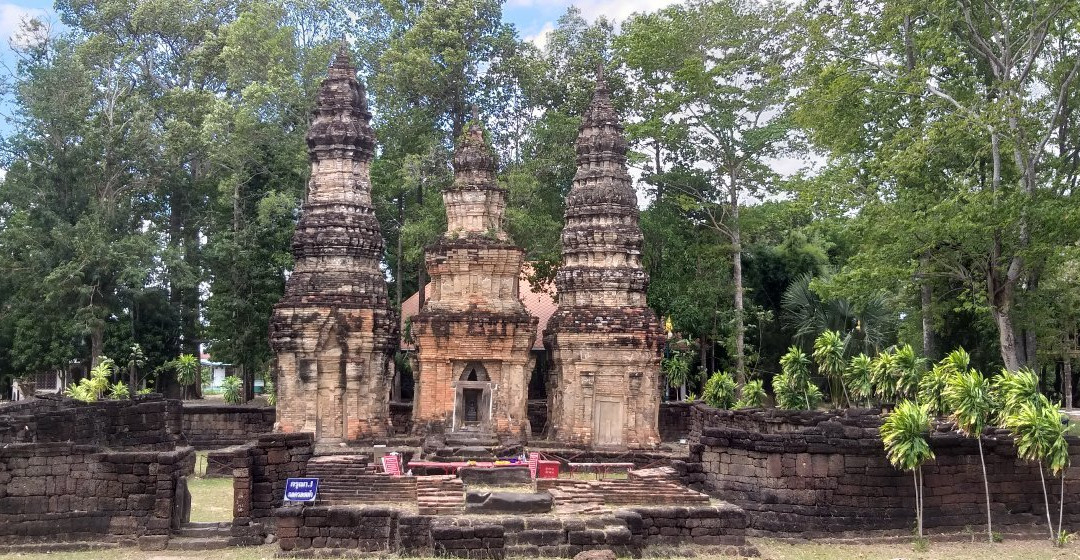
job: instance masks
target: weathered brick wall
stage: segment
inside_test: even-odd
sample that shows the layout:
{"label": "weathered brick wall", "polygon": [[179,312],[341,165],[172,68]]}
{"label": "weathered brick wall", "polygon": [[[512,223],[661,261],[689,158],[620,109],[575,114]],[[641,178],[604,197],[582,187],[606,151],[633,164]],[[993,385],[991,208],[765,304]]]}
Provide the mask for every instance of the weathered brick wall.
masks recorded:
{"label": "weathered brick wall", "polygon": [[659,415],[659,428],[661,439],[666,442],[675,441],[689,437],[690,414],[693,404],[686,402],[664,402],[660,404]]}
{"label": "weathered brick wall", "polygon": [[639,556],[646,546],[692,543],[703,547],[723,547],[729,554],[744,555],[751,552],[745,545],[746,513],[734,506],[727,504],[719,506],[680,507],[647,507],[618,510],[607,515],[560,517],[547,516],[438,516],[418,515],[384,507],[358,506],[294,506],[277,510],[277,534],[282,551],[331,549],[427,556],[474,558],[535,557],[572,557],[587,549],[611,549],[621,556]]}
{"label": "weathered brick wall", "polygon": [[[750,513],[752,534],[778,534],[811,537],[872,530],[908,531],[914,521],[914,492],[912,474],[896,470],[887,460],[878,432],[882,419],[878,410],[861,409],[831,412],[784,411],[772,409],[722,412],[698,403],[692,409],[690,462],[676,465],[686,484],[742,506]],[[985,496],[976,440],[959,436],[942,423],[931,436],[931,445],[937,457],[924,466],[925,526],[932,529],[955,530],[985,524]],[[1038,524],[1046,521],[1038,466],[1018,459],[1010,438],[1002,431],[985,436],[983,445],[989,478],[995,529]],[[1074,466],[1066,473],[1065,526],[1075,528],[1080,521],[1080,504],[1076,499],[1080,485],[1067,483],[1080,475],[1080,466]],[[1080,465],[1080,441],[1069,437],[1073,465]],[[1049,480],[1052,511],[1057,511],[1058,480]]]}
{"label": "weathered brick wall", "polygon": [[304,476],[305,467],[313,452],[314,434],[305,432],[293,434],[274,433],[258,436],[256,442],[232,449],[234,486],[234,525],[246,525],[251,522],[267,522],[273,520],[274,510],[283,505],[286,478]]}
{"label": "weathered brick wall", "polygon": [[177,493],[194,464],[194,453],[190,447],[167,451],[102,451],[99,447],[64,442],[60,443],[20,443],[0,446],[0,543],[84,540],[130,541],[137,537],[168,534],[170,528],[183,517],[182,498],[178,501]]}
{"label": "weathered brick wall", "polygon": [[258,435],[271,432],[275,421],[275,408],[271,407],[221,404],[199,404],[185,403],[183,407],[182,430],[188,442],[198,450],[214,449],[247,443],[254,440]]}
{"label": "weathered brick wall", "polygon": [[399,435],[408,434],[411,428],[412,402],[391,401],[389,407],[393,433]]}
{"label": "weathered brick wall", "polygon": [[135,446],[145,449],[169,449],[184,442],[181,430],[181,403],[177,400],[163,400],[160,395],[149,395],[130,400],[111,400],[87,403],[66,399],[38,399],[41,403],[32,406],[0,409],[0,444],[17,442],[24,443],[69,442],[78,444],[99,445],[117,448]]}

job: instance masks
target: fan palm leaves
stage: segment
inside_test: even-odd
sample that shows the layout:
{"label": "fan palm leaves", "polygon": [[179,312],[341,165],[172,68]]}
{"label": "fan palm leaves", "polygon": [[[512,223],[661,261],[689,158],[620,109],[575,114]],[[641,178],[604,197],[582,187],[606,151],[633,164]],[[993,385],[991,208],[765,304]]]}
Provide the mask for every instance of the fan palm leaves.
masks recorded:
{"label": "fan palm leaves", "polygon": [[987,525],[988,538],[993,542],[993,537],[989,487],[982,443],[982,433],[990,422],[995,406],[992,398],[990,382],[979,372],[971,369],[963,371],[953,371],[951,366],[966,366],[968,363],[939,364],[935,369],[943,371],[946,382],[942,394],[958,430],[969,437],[974,437],[977,442],[984,481],[984,488],[986,503]]}
{"label": "fan palm leaves", "polygon": [[851,359],[844,373],[845,383],[849,391],[851,397],[857,400],[863,400],[869,407],[869,401],[873,394],[873,360],[865,354],[860,354]]}
{"label": "fan palm leaves", "polygon": [[785,322],[793,328],[795,341],[805,345],[827,330],[841,333],[846,356],[860,352],[872,355],[885,345],[892,329],[892,321],[883,297],[874,297],[859,308],[846,300],[840,299],[824,300],[811,288],[812,274],[807,273],[798,277],[788,286],[782,298],[783,315]]}
{"label": "fan palm leaves", "polygon": [[844,342],[840,333],[832,330],[827,330],[815,339],[813,349],[813,357],[817,364],[819,373],[828,379],[830,386],[831,400],[834,407],[839,406],[842,393],[845,401],[850,402],[846,386],[843,379],[843,374],[846,367]]}
{"label": "fan palm leaves", "polygon": [[923,512],[922,465],[926,461],[935,457],[930,446],[927,435],[932,426],[928,405],[920,405],[910,400],[903,400],[887,417],[879,430],[885,447],[888,460],[896,467],[913,473],[915,489],[916,515],[919,539],[923,537]]}

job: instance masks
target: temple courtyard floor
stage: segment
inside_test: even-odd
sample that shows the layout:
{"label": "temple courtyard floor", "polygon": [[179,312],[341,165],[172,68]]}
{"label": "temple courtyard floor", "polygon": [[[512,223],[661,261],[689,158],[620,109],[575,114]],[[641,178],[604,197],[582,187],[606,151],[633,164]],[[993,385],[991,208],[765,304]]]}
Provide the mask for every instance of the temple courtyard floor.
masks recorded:
{"label": "temple courtyard floor", "polygon": [[[1007,541],[990,546],[984,543],[931,543],[925,551],[915,551],[911,543],[893,544],[847,544],[805,543],[789,544],[767,539],[752,539],[764,560],[981,560],[989,558],[996,560],[1080,560],[1080,544],[1073,543],[1063,548],[1055,548],[1049,542],[1033,541]],[[278,550],[276,545],[201,552],[145,552],[129,549],[118,549],[72,552],[0,554],[0,560],[96,560],[104,558],[111,560],[180,560],[212,558],[216,560],[273,560]],[[657,550],[646,557],[656,559],[685,558],[685,555],[673,556],[665,551]],[[703,555],[693,557],[701,560],[718,560],[729,557]],[[387,559],[408,560],[402,557],[390,555]]]}

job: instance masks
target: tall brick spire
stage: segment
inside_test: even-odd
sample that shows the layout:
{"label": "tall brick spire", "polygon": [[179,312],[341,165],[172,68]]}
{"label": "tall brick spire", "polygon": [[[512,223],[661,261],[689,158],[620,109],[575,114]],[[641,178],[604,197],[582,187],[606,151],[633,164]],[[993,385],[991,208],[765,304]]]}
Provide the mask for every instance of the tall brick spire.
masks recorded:
{"label": "tall brick spire", "polygon": [[562,264],[555,278],[560,305],[548,325],[544,344],[551,349],[553,364],[549,394],[551,415],[549,437],[578,444],[644,447],[658,443],[657,420],[659,401],[659,353],[663,343],[662,329],[653,311],[646,305],[647,275],[641,263],[642,240],[636,194],[625,165],[628,145],[601,68],[597,73],[594,96],[584,114],[576,145],[577,171],[567,200],[562,238]]}
{"label": "tall brick spire", "polygon": [[307,136],[311,171],[300,219],[291,245],[296,264],[271,321],[271,342],[275,351],[278,395],[277,414],[282,431],[313,431],[321,441],[357,440],[389,434],[389,361],[396,338],[396,325],[379,265],[384,245],[372,205],[369,169],[375,145],[364,88],[358,81],[343,43],[319,89],[317,106]]}
{"label": "tall brick spire", "polygon": [[496,159],[476,115],[465,127],[454,154],[454,182],[442,192],[448,223],[446,233],[425,252],[425,264],[431,279],[429,296],[422,310],[414,317],[412,330],[417,345],[417,366],[412,430],[419,435],[446,435],[446,441],[467,436],[466,443],[522,442],[530,432],[527,410],[528,383],[534,360],[530,352],[536,336],[537,319],[527,312],[518,295],[524,252],[511,242],[503,227],[507,193],[495,180]]}

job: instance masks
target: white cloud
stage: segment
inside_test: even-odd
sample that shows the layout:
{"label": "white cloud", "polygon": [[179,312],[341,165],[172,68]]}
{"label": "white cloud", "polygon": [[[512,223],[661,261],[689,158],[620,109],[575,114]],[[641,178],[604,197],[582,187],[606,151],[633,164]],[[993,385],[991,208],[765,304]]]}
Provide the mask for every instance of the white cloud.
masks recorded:
{"label": "white cloud", "polygon": [[35,40],[35,36],[27,35],[22,28],[24,23],[35,17],[44,19],[47,13],[44,9],[26,7],[10,3],[0,3],[0,40],[5,47],[12,43],[23,45]]}
{"label": "white cloud", "polygon": [[591,22],[600,16],[604,16],[618,25],[632,14],[638,12],[653,12],[678,2],[678,0],[593,0],[589,1],[579,1],[573,3],[581,10],[583,16]]}
{"label": "white cloud", "polygon": [[554,23],[550,21],[547,21],[536,34],[527,36],[523,40],[533,43],[537,48],[543,50],[547,45],[549,33],[554,30]]}

